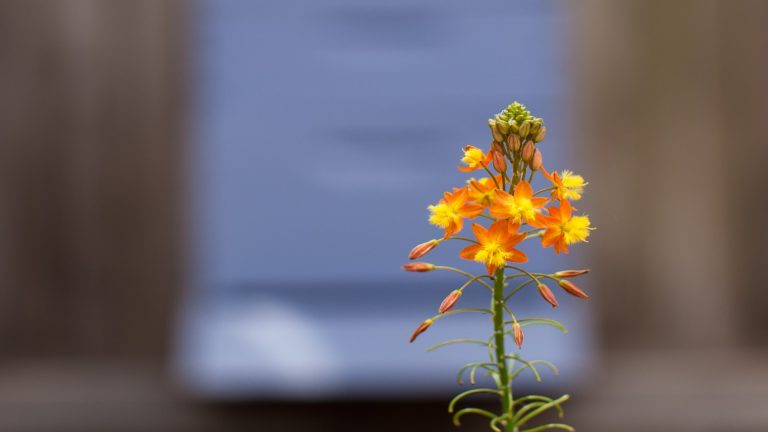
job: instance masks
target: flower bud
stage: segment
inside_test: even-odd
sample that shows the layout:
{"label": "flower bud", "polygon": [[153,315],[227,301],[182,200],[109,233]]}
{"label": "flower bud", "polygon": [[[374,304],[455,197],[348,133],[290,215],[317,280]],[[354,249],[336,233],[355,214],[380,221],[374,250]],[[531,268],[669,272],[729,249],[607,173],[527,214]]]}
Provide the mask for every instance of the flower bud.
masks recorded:
{"label": "flower bud", "polygon": [[510,125],[505,119],[501,118],[497,118],[496,121],[496,126],[499,131],[500,132],[504,135],[508,134],[510,129]]}
{"label": "flower bud", "polygon": [[403,269],[410,272],[429,272],[435,270],[435,265],[430,263],[420,262],[413,262],[415,263],[410,263],[402,266]]}
{"label": "flower bud", "polygon": [[533,171],[536,171],[540,169],[543,163],[543,158],[541,153],[539,149],[535,149],[532,160],[531,159],[530,166]]}
{"label": "flower bud", "polygon": [[522,348],[522,345],[524,340],[524,336],[521,325],[517,322],[514,322],[513,327],[514,340],[518,348]]}
{"label": "flower bud", "polygon": [[428,320],[423,321],[415,330],[411,336],[410,339],[410,343],[414,342],[419,335],[424,332],[431,326],[433,322],[431,319],[426,319]]}
{"label": "flower bud", "polygon": [[516,152],[520,150],[521,144],[521,140],[520,136],[513,134],[511,134],[507,139],[507,143],[510,150],[514,152]]}
{"label": "flower bud", "polygon": [[542,120],[540,119],[535,119],[532,123],[530,133],[534,137],[538,135],[542,126]]}
{"label": "flower bud", "polygon": [[437,246],[440,242],[435,239],[426,242],[418,245],[414,247],[411,251],[409,255],[409,259],[413,260],[421,257],[425,255]]}
{"label": "flower bud", "polygon": [[509,124],[510,128],[510,132],[517,134],[519,131],[519,126],[516,120],[510,120],[508,124]]}
{"label": "flower bud", "polygon": [[535,149],[534,144],[531,140],[527,140],[523,146],[521,156],[523,160],[527,162],[531,160],[533,156]]}
{"label": "flower bud", "polygon": [[507,168],[506,161],[502,153],[496,151],[492,151],[492,155],[493,165],[495,169],[499,172],[505,172]]}
{"label": "flower bud", "polygon": [[585,293],[585,292],[578,288],[578,287],[568,280],[559,280],[558,283],[566,292],[572,295],[586,300],[590,297]]}
{"label": "flower bud", "polygon": [[519,129],[519,135],[522,137],[526,137],[530,133],[531,123],[529,120],[525,120],[521,125]]}
{"label": "flower bud", "polygon": [[584,269],[580,270],[569,270],[559,271],[554,274],[555,277],[560,278],[570,278],[580,276],[589,273],[590,269]]}
{"label": "flower bud", "polygon": [[493,141],[491,143],[491,147],[493,151],[498,152],[503,154],[504,152],[504,147],[502,143],[503,142]]}
{"label": "flower bud", "polygon": [[454,290],[447,296],[445,298],[441,303],[439,307],[439,313],[444,313],[448,311],[453,308],[453,307],[461,296],[463,291],[458,290]]}
{"label": "flower bud", "polygon": [[497,121],[494,119],[489,119],[488,121],[488,125],[491,130],[493,138],[496,141],[502,141],[504,137],[502,135],[498,129],[497,125]]}
{"label": "flower bud", "polygon": [[543,126],[542,126],[538,132],[535,136],[534,141],[538,143],[544,140],[546,136],[547,132],[547,128]]}
{"label": "flower bud", "polygon": [[547,301],[553,307],[557,307],[558,303],[554,295],[547,285],[543,284],[539,284],[537,287],[539,293],[545,301]]}

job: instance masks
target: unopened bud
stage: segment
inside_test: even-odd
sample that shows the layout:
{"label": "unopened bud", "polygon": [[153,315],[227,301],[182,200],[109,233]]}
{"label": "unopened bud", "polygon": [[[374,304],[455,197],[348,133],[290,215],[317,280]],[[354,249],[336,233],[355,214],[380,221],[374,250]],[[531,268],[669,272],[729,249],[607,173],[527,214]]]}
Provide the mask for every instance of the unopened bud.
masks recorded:
{"label": "unopened bud", "polygon": [[531,123],[529,120],[525,120],[521,125],[519,129],[519,135],[522,137],[526,137],[530,133]]}
{"label": "unopened bud", "polygon": [[530,163],[530,166],[533,171],[536,171],[540,169],[543,163],[543,158],[541,153],[539,149],[537,148],[534,152],[533,157]]}
{"label": "unopened bud", "polygon": [[510,129],[510,125],[505,119],[501,118],[497,118],[496,121],[496,126],[499,131],[500,132],[504,135],[508,134]]}
{"label": "unopened bud", "polygon": [[555,277],[560,278],[570,278],[580,276],[589,273],[590,269],[584,269],[580,270],[569,270],[559,271],[554,274]]}
{"label": "unopened bud", "polygon": [[435,239],[426,242],[418,245],[414,247],[411,251],[409,255],[409,259],[413,260],[421,257],[425,255],[437,246],[440,242]]}
{"label": "unopened bud", "polygon": [[523,146],[521,156],[523,160],[527,162],[531,160],[533,156],[535,149],[534,144],[531,140],[527,140]]}
{"label": "unopened bud", "polygon": [[435,270],[435,265],[430,263],[420,262],[413,262],[415,263],[410,263],[402,266],[403,269],[410,272],[429,272]]}
{"label": "unopened bud", "polygon": [[586,300],[590,297],[585,293],[585,292],[578,288],[578,287],[568,280],[559,280],[558,283],[566,292],[572,295]]}
{"label": "unopened bud", "polygon": [[518,348],[522,348],[522,346],[524,339],[524,334],[521,325],[517,322],[516,321],[513,325],[513,330],[514,340]]}
{"label": "unopened bud", "polygon": [[508,124],[509,124],[510,128],[510,132],[513,133],[517,134],[519,131],[519,126],[516,120],[510,120]]}
{"label": "unopened bud", "polygon": [[543,284],[539,284],[537,287],[539,293],[545,301],[547,301],[553,307],[557,307],[558,303],[554,295],[547,285]]}
{"label": "unopened bud", "polygon": [[461,296],[463,291],[458,290],[454,290],[447,296],[445,298],[441,303],[439,307],[439,312],[444,313],[448,311],[453,308],[453,307]]}
{"label": "unopened bud", "polygon": [[503,142],[493,141],[491,143],[491,147],[493,151],[498,152],[503,154],[504,152],[504,147],[502,143]]}
{"label": "unopened bud", "polygon": [[530,134],[535,137],[537,136],[540,131],[542,127],[542,121],[541,119],[537,119],[532,122],[532,123]]}
{"label": "unopened bud", "polygon": [[502,155],[504,154],[497,151],[492,151],[492,155],[493,165],[495,169],[499,172],[505,172],[507,168],[505,157]]}
{"label": "unopened bud", "polygon": [[541,128],[535,136],[534,141],[538,143],[544,140],[546,136],[547,132],[547,128],[543,126]]}
{"label": "unopened bud", "polygon": [[431,319],[427,319],[418,326],[413,333],[410,338],[411,343],[415,341],[418,336],[424,332],[431,326],[433,321]]}
{"label": "unopened bud", "polygon": [[515,134],[511,134],[507,139],[507,141],[508,147],[512,150],[510,151],[516,152],[520,150],[521,144],[521,137]]}
{"label": "unopened bud", "polygon": [[503,141],[504,137],[499,130],[496,120],[492,119],[488,119],[488,125],[491,129],[491,134],[493,134],[493,140],[496,141]]}

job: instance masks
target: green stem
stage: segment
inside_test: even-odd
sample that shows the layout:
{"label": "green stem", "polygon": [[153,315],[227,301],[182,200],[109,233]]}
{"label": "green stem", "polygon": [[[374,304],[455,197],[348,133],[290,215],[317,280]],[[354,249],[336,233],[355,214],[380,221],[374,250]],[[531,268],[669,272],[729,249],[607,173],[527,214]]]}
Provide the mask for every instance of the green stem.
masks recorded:
{"label": "green stem", "polygon": [[[508,415],[507,419],[512,419],[514,414],[513,398],[511,384],[509,381],[509,374],[505,344],[504,319],[504,268],[502,267],[495,271],[492,311],[494,311],[493,317],[495,346],[495,354],[499,375],[501,398],[502,415]],[[517,429],[511,420],[506,421],[505,432],[516,432]]]}

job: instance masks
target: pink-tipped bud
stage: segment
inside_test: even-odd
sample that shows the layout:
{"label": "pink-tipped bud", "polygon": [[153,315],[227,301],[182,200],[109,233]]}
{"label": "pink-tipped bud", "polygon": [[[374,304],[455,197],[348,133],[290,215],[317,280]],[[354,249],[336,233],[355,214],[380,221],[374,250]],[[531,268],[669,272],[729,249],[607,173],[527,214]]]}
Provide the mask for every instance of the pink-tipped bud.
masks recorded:
{"label": "pink-tipped bud", "polygon": [[531,160],[530,164],[531,170],[535,171],[539,170],[543,164],[543,158],[541,153],[539,149],[535,149],[532,160]]}
{"label": "pink-tipped bud", "polygon": [[411,336],[410,339],[410,343],[414,342],[418,336],[424,332],[431,326],[433,322],[431,319],[426,319],[428,320],[423,321],[415,330]]}
{"label": "pink-tipped bud", "polygon": [[430,263],[420,262],[416,262],[412,263],[406,264],[402,266],[403,270],[411,272],[429,272],[435,270],[435,265]]}
{"label": "pink-tipped bud", "polygon": [[571,282],[567,280],[561,280],[557,282],[566,292],[576,297],[584,299],[588,299],[589,297],[587,294]]}
{"label": "pink-tipped bud", "polygon": [[524,334],[521,325],[517,322],[516,321],[513,325],[513,330],[514,340],[518,348],[522,348],[522,346],[524,339]]}
{"label": "pink-tipped bud", "polygon": [[496,151],[492,151],[492,155],[493,167],[499,172],[505,172],[507,168],[506,160],[501,152]]}
{"label": "pink-tipped bud", "polygon": [[439,313],[444,313],[452,309],[461,296],[463,291],[458,290],[454,290],[447,296],[445,298],[441,303],[439,307]]}
{"label": "pink-tipped bud", "polygon": [[558,307],[558,303],[553,293],[546,284],[539,284],[537,287],[539,293],[543,299],[549,303],[553,307]]}
{"label": "pink-tipped bud", "polygon": [[507,141],[508,147],[512,150],[510,151],[516,152],[520,150],[521,144],[521,137],[515,134],[511,134],[507,139]]}
{"label": "pink-tipped bud", "polygon": [[555,277],[560,278],[571,278],[580,276],[589,273],[590,269],[583,269],[579,270],[569,270],[559,271],[554,274]]}
{"label": "pink-tipped bud", "polygon": [[435,239],[426,242],[418,245],[414,247],[411,251],[409,255],[409,259],[413,260],[421,257],[425,255],[437,246],[440,242]]}
{"label": "pink-tipped bud", "polygon": [[496,141],[492,141],[491,144],[492,150],[503,154],[504,152],[503,144],[500,142]]}
{"label": "pink-tipped bud", "polygon": [[521,156],[524,161],[528,162],[532,160],[534,154],[535,148],[533,141],[527,140],[523,146]]}

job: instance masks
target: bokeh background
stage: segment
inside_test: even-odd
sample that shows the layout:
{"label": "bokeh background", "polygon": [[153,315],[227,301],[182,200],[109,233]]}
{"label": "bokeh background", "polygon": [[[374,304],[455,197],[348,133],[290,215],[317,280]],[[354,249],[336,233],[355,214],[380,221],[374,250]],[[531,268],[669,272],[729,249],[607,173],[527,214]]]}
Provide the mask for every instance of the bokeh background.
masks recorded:
{"label": "bokeh background", "polygon": [[[405,340],[458,280],[447,276],[402,274],[398,268],[411,245],[436,236],[425,220],[425,208],[444,189],[464,179],[454,169],[461,145],[487,145],[486,119],[516,98],[546,120],[551,133],[543,147],[546,166],[574,168],[591,182],[582,205],[598,227],[589,244],[567,258],[539,252],[533,258],[542,271],[567,266],[594,269],[580,284],[593,295],[589,303],[567,301],[554,314],[572,329],[568,336],[546,331],[528,334],[526,350],[560,364],[562,376],[522,384],[522,392],[571,393],[566,419],[580,431],[768,431],[768,277],[765,273],[768,207],[763,165],[768,161],[768,3],[756,0],[488,1],[257,1],[0,0],[0,431],[243,431],[452,430],[446,410],[456,367],[477,357],[468,348],[425,354],[422,349],[448,335],[483,331],[485,324],[471,318],[436,327],[411,346]],[[531,295],[517,306],[532,314],[548,311]],[[485,422],[467,420],[464,430],[487,430]],[[455,263],[448,250],[435,252],[434,259]]]}

